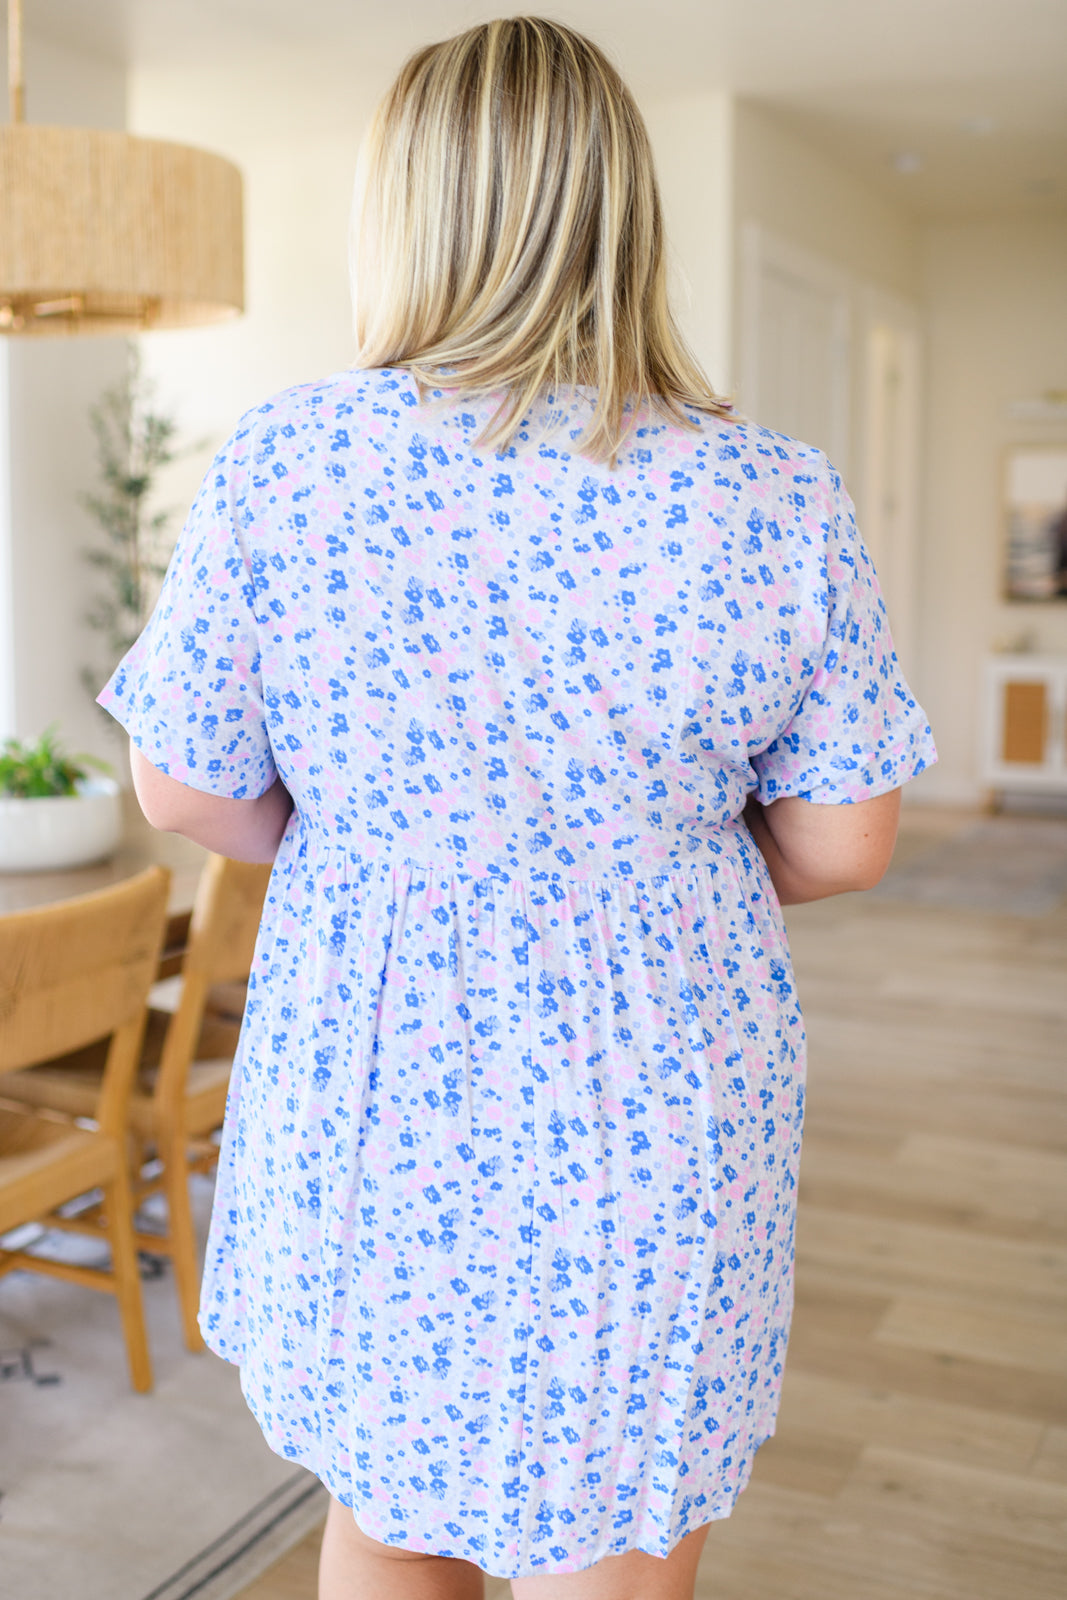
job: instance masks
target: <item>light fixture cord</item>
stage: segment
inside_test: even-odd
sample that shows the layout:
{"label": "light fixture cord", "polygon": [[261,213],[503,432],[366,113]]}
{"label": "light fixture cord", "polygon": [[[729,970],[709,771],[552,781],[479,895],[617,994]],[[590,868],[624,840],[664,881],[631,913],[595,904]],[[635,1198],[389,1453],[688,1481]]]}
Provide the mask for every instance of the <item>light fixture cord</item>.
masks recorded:
{"label": "light fixture cord", "polygon": [[22,123],[24,119],[25,105],[24,83],[23,79],[22,0],[8,0],[8,62],[9,108],[10,121],[14,124]]}

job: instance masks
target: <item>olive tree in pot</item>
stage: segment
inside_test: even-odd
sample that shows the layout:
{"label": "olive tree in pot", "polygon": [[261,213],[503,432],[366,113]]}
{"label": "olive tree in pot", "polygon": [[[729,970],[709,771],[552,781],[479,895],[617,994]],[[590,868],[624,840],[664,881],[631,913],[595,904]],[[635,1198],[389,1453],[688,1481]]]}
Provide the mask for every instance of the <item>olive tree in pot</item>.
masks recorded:
{"label": "olive tree in pot", "polygon": [[152,405],[152,388],[143,376],[138,354],[132,350],[124,380],[104,394],[90,413],[98,466],[98,484],[93,492],[81,496],[81,503],[102,532],[101,542],[85,552],[85,559],[99,573],[100,581],[86,620],[102,641],[98,659],[82,671],[82,681],[93,700],[140,634],[153,607],[173,548],[173,509],[157,507],[160,472],[187,452],[176,447],[177,424]]}

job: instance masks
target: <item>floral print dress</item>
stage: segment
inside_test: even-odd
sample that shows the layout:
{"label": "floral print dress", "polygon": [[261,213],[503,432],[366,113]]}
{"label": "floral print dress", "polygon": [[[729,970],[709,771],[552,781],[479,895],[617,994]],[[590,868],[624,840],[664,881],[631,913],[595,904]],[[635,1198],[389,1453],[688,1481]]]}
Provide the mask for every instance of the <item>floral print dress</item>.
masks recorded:
{"label": "floral print dress", "polygon": [[574,452],[593,397],[579,390],[526,423],[515,448],[498,455],[476,443],[494,404],[421,400],[404,371],[351,371],[285,392],[247,415],[213,464],[185,527],[154,616],[101,697],[151,763],[185,784],[220,796],[257,797],[280,776],[296,802],[270,883],[228,1107],[202,1302],[207,1343],[242,1369],[243,1390],[273,1449],[314,1471],[375,1539],[466,1559],[499,1576],[571,1572],[632,1548],[664,1557],[687,1531],[728,1514],[775,1422],[790,1324],[804,1035],[778,903],[741,813],[748,793],[841,805],[895,789],[934,759],[929,729],[898,670],[875,578],[838,478],[819,452],[757,427],[693,414],[691,429],[653,417],[635,429],[614,469]]}

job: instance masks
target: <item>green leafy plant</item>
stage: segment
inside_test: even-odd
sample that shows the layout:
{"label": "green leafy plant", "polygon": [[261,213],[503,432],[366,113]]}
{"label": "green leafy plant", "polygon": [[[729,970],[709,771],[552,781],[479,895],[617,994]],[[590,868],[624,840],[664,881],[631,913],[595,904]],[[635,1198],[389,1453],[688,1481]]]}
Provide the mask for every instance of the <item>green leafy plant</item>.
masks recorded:
{"label": "green leafy plant", "polygon": [[89,768],[111,775],[112,770],[107,763],[88,755],[68,756],[59,746],[55,728],[50,726],[35,742],[8,739],[0,750],[0,797],[32,799],[38,798],[66,797],[76,794],[78,784],[89,776]]}
{"label": "green leafy plant", "polygon": [[103,394],[90,413],[98,463],[99,487],[80,501],[103,532],[102,544],[85,552],[86,559],[104,578],[86,620],[103,637],[105,660],[82,671],[83,683],[94,697],[141,632],[157,594],[174,541],[168,535],[174,516],[173,509],[152,508],[160,472],[186,452],[175,447],[177,428],[174,419],[153,408],[151,387],[145,379],[136,353],[132,353],[123,381]]}

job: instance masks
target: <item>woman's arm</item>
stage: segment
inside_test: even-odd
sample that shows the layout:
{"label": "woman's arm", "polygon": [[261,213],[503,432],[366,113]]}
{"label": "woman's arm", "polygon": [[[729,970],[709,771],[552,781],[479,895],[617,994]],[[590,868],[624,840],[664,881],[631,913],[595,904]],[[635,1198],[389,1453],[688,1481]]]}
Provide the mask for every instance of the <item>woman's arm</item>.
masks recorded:
{"label": "woman's arm", "polygon": [[255,799],[232,799],[204,793],[183,784],[154,768],[132,742],[129,755],[134,786],[143,814],[155,828],[178,833],[216,853],[238,861],[272,863],[294,805],[291,797],[279,779],[266,793]]}
{"label": "woman's arm", "polygon": [[820,805],[788,796],[765,807],[750,796],[743,817],[762,853],[781,905],[797,904],[841,893],[870,888],[879,882],[890,862],[896,838],[901,790],[852,804]]}

